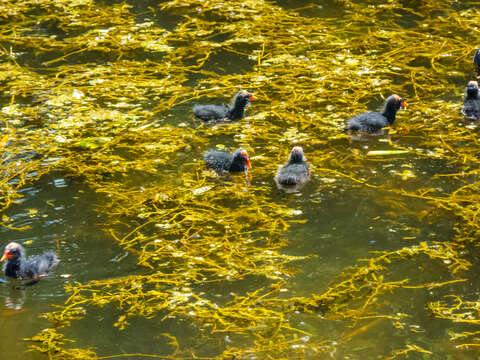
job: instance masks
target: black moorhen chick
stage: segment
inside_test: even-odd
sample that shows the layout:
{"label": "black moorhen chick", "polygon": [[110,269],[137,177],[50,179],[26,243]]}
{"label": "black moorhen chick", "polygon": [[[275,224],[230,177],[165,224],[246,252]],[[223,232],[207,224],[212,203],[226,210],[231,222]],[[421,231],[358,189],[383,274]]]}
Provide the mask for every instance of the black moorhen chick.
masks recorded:
{"label": "black moorhen chick", "polygon": [[386,99],[384,108],[382,112],[366,112],[355,116],[348,121],[347,129],[352,131],[357,130],[372,133],[376,132],[385,127],[391,126],[395,120],[397,111],[399,110],[401,106],[406,107],[407,105],[405,101],[398,95],[391,95]]}
{"label": "black moorhen chick", "polygon": [[461,112],[466,117],[472,120],[476,120],[480,119],[480,104],[479,89],[477,81],[471,81],[467,84],[464,101]]}
{"label": "black moorhen chick", "polygon": [[280,168],[277,173],[275,177],[275,181],[279,184],[284,185],[301,185],[307,182],[310,178],[310,168],[306,161],[306,158],[303,151],[302,147],[298,146],[294,146],[291,152],[287,163]]}
{"label": "black moorhen chick", "polygon": [[52,268],[58,264],[59,260],[56,254],[52,251],[47,251],[42,254],[25,258],[25,250],[21,245],[15,242],[10,242],[5,248],[1,261],[6,261],[4,267],[5,275],[8,277],[20,279],[38,279],[45,276]]}
{"label": "black moorhen chick", "polygon": [[240,90],[235,96],[232,104],[228,106],[224,105],[214,105],[210,104],[202,105],[195,105],[193,109],[194,116],[204,121],[210,121],[208,120],[218,121],[222,121],[237,120],[243,118],[246,108],[250,105],[250,101],[257,99],[254,96],[245,90]]}
{"label": "black moorhen chick", "polygon": [[236,172],[247,171],[251,166],[250,160],[248,154],[245,150],[241,149],[237,149],[233,154],[223,151],[211,150],[204,154],[205,163],[207,168],[211,168],[216,171],[220,175],[225,172]]}

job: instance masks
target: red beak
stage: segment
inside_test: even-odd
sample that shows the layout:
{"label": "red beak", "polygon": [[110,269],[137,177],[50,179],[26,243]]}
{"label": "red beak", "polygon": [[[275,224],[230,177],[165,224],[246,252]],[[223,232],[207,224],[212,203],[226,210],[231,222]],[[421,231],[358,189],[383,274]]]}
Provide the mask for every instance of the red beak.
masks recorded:
{"label": "red beak", "polygon": [[248,157],[246,160],[246,165],[250,170],[251,166],[250,160]]}
{"label": "red beak", "polygon": [[0,260],[0,261],[4,261],[9,259],[13,256],[10,253],[6,252],[5,251],[1,259]]}
{"label": "red beak", "polygon": [[249,98],[251,101],[256,100],[258,99],[252,94],[251,93]]}
{"label": "red beak", "polygon": [[407,107],[407,103],[404,101],[402,101],[401,104],[401,106],[406,107]]}

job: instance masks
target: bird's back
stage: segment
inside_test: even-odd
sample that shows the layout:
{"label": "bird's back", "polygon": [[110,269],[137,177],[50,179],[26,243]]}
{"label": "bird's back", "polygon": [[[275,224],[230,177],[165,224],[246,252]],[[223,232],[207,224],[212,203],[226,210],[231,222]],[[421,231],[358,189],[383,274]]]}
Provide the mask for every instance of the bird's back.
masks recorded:
{"label": "bird's back", "polygon": [[24,268],[23,270],[27,276],[21,276],[25,278],[30,277],[35,278],[33,277],[41,276],[46,274],[54,267],[58,264],[59,260],[56,254],[52,251],[47,251],[43,253],[44,254],[29,257],[26,259]]}
{"label": "bird's back", "polygon": [[462,114],[468,118],[473,119],[475,120],[480,119],[480,99],[466,99],[462,107]]}
{"label": "bird's back", "polygon": [[302,184],[308,181],[310,176],[309,171],[309,166],[305,163],[296,163],[292,164],[287,164],[281,167],[277,173],[275,179],[279,184],[286,185],[293,185]]}
{"label": "bird's back", "polygon": [[211,150],[204,155],[204,157],[207,168],[211,168],[218,172],[227,171],[229,170],[233,160],[233,155],[223,151]]}
{"label": "bird's back", "polygon": [[229,109],[226,105],[216,105],[208,104],[206,105],[195,105],[193,109],[194,116],[204,121],[215,120],[222,120],[227,116]]}
{"label": "bird's back", "polygon": [[348,121],[348,129],[353,130],[358,130],[363,131],[374,132],[380,130],[381,128],[389,126],[389,124],[385,116],[378,112],[366,112],[355,116]]}

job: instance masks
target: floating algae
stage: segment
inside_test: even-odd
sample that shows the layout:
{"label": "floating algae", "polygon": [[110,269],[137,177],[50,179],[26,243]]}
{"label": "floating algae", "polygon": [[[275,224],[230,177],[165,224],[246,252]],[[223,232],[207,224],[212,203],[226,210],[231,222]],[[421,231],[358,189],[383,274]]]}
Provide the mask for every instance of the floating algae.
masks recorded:
{"label": "floating algae", "polygon": [[[95,307],[114,307],[120,314],[112,326],[126,331],[133,318],[182,320],[198,326],[196,335],[209,351],[203,358],[317,358],[374,356],[369,346],[360,351],[353,345],[365,333],[378,325],[401,334],[401,348],[377,349],[376,356],[402,359],[416,353],[428,356],[440,351],[409,335],[419,313],[397,303],[396,294],[444,290],[439,301],[429,303],[423,314],[452,321],[450,339],[460,353],[478,345],[477,302],[465,290],[479,233],[478,139],[475,131],[465,127],[459,113],[462,89],[473,71],[471,61],[480,14],[473,1],[460,5],[453,1],[385,2],[336,1],[339,18],[309,17],[312,7],[288,11],[271,1],[170,1],[151,5],[147,12],[137,15],[129,4],[102,5],[93,1],[40,0],[36,1],[4,1],[0,6],[1,150],[0,206],[2,213],[22,198],[22,189],[55,171],[90,187],[97,194],[95,210],[107,220],[102,227],[108,237],[135,257],[142,273],[67,285],[68,301],[44,316],[52,325],[32,338],[32,349],[47,354],[52,359],[101,359],[94,348],[76,348],[62,331],[87,318]],[[301,262],[311,257],[287,255],[288,229],[306,221],[284,203],[273,201],[269,184],[247,182],[242,176],[220,179],[208,177],[198,154],[227,136],[232,141],[226,146],[246,148],[252,156],[254,178],[271,178],[293,143],[300,143],[308,152],[314,175],[324,177],[320,192],[356,191],[366,196],[381,194],[375,200],[389,210],[378,221],[402,226],[408,243],[394,251],[376,252],[331,280],[328,288],[294,297],[288,290]],[[397,159],[367,155],[380,151],[372,139],[367,150],[341,133],[346,119],[393,93],[402,94],[411,106],[400,114],[389,137],[390,154],[403,154]],[[199,125],[186,115],[176,120],[202,96],[220,98],[241,88],[252,90],[261,98],[243,121],[222,126]],[[396,174],[375,176],[393,164],[406,164],[419,159],[441,162],[443,172],[430,177],[419,175],[407,183]],[[454,238],[444,242],[422,240],[424,226],[447,218],[454,223]],[[250,280],[255,288],[219,301],[202,290],[205,285],[225,285]],[[344,334],[320,334],[296,326],[308,315],[323,321],[343,321]],[[185,346],[183,340],[166,333],[172,354],[144,354],[160,358],[200,358],[203,349]],[[241,69],[232,69],[221,60],[231,55],[242,60]],[[408,267],[434,268],[427,281]],[[161,27],[164,15],[175,17],[176,25]],[[8,216],[2,216],[2,225],[13,229]],[[471,328],[467,331],[457,325],[466,322]]]}

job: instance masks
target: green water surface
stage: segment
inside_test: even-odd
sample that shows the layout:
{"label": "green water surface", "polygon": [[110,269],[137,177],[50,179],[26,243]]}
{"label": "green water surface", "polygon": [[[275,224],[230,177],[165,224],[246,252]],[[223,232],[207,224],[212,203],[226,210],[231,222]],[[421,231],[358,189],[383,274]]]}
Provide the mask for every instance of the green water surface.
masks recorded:
{"label": "green water surface", "polygon": [[[4,135],[9,127],[29,132],[2,148],[6,154],[17,146],[22,157],[28,148],[37,152],[31,159],[67,157],[61,138],[112,138],[132,128],[146,126],[130,144],[142,143],[142,132],[172,126],[198,138],[175,152],[159,152],[159,158],[151,157],[157,173],[138,168],[121,175],[102,173],[98,182],[119,181],[139,191],[157,183],[173,190],[181,187],[181,177],[201,174],[210,190],[235,187],[291,211],[285,221],[296,220],[282,236],[288,243],[279,250],[282,254],[305,257],[288,265],[295,275],[278,275],[283,282],[279,298],[304,297],[325,292],[346,268],[360,264],[358,260],[374,257],[371,251],[394,251],[424,243],[457,243],[462,236],[461,201],[457,207],[439,206],[430,199],[403,195],[385,189],[447,197],[463,186],[473,185],[468,196],[475,197],[478,165],[477,125],[461,117],[460,111],[465,84],[476,77],[471,60],[478,36],[479,4],[473,1],[310,1],[244,2],[249,12],[241,13],[242,2],[179,2],[167,9],[162,1],[48,1],[30,7],[29,2],[11,2],[0,17],[3,76],[0,100]],[[10,227],[0,227],[1,245],[13,241],[24,244],[29,255],[55,249],[61,261],[52,275],[25,289],[16,280],[0,287],[0,351],[2,359],[47,359],[48,355],[27,351],[30,338],[52,324],[38,316],[69,299],[63,285],[154,273],[155,269],[138,265],[137,253],[125,250],[109,233],[110,228],[124,235],[145,221],[141,216],[119,217],[116,224],[100,209],[111,200],[87,178],[62,164],[18,190],[21,196],[3,211]],[[473,302],[479,297],[478,256],[474,237],[458,249],[471,267],[453,275],[445,262],[421,256],[395,264],[383,274],[391,280],[411,279],[411,285],[467,279],[463,282],[434,288],[403,288],[381,294],[371,307],[370,314],[407,314],[400,320],[371,316],[358,321],[321,311],[284,313],[305,348],[304,359],[374,359],[392,357],[395,351],[414,344],[430,353],[413,352],[395,358],[426,359],[477,359],[478,338],[455,342],[449,332],[477,331],[478,324],[460,324],[430,315],[425,306],[452,294]],[[132,316],[124,331],[113,325],[124,312],[112,304],[85,306],[86,316],[60,331],[75,342],[67,347],[92,348],[98,356],[139,354],[118,359],[142,359],[173,353],[164,332],[176,337],[185,352],[172,357],[200,356],[214,358],[230,347],[251,347],[256,334],[212,333],[193,317],[169,317],[166,312],[150,317]],[[384,99],[394,92],[404,97],[410,106],[398,113],[395,133],[351,139],[343,133],[344,123],[357,112],[381,109]],[[193,118],[191,109],[196,102],[226,103],[243,87],[260,98],[248,108],[246,117],[234,124],[206,125]],[[229,150],[247,147],[253,165],[249,180],[204,174],[202,154],[215,146]],[[220,305],[274,283],[267,276],[249,275],[239,278],[194,283],[191,290]],[[312,179],[298,192],[290,193],[276,187],[273,177],[278,166],[285,161],[293,145],[301,145],[312,168]],[[270,31],[265,11],[256,8],[269,5],[287,16]],[[58,148],[45,156],[28,137],[35,133]],[[85,109],[120,112],[116,120],[90,120]],[[102,45],[99,39],[124,30],[117,22],[122,16],[130,22],[130,32]],[[147,157],[146,152],[128,153],[125,147],[111,151],[133,163]],[[331,353],[316,353],[307,349],[314,338],[332,346]],[[101,21],[82,13],[84,6],[113,13]],[[179,67],[192,67],[171,84],[166,79],[178,76],[176,69],[160,71],[167,61]],[[404,154],[379,157],[366,156],[369,150],[408,150]],[[168,31],[167,50],[152,50],[152,41],[159,38]],[[87,69],[96,70],[109,67],[109,74],[82,78]],[[265,37],[225,44],[240,33]],[[105,145],[92,149],[86,142],[74,151],[100,153]],[[119,83],[97,88],[101,78],[117,79]],[[267,359],[266,353],[251,353],[242,359]],[[138,47],[142,23],[149,37]],[[13,84],[28,72],[31,84]],[[117,122],[123,130],[109,132],[107,125]],[[223,206],[234,206],[236,199],[225,197]],[[163,238],[161,227],[147,230]],[[215,32],[227,23],[234,31]],[[457,348],[460,343],[474,343],[477,347]],[[16,75],[7,75],[8,65],[17,69]],[[69,46],[84,36],[84,44]],[[75,135],[75,127],[89,130]],[[204,22],[195,30],[195,18]],[[277,32],[284,44],[274,42]],[[126,70],[128,62],[140,63]],[[96,40],[99,48],[87,48]],[[47,102],[57,98],[60,106]],[[73,115],[72,125],[63,123]],[[179,35],[182,25],[188,35]],[[151,71],[146,79],[138,74]],[[24,231],[12,229],[29,225]]]}

